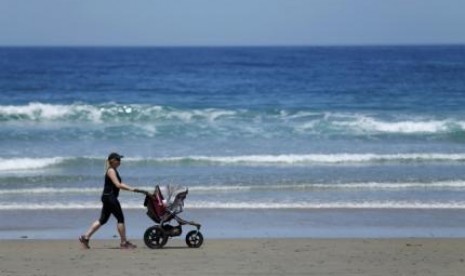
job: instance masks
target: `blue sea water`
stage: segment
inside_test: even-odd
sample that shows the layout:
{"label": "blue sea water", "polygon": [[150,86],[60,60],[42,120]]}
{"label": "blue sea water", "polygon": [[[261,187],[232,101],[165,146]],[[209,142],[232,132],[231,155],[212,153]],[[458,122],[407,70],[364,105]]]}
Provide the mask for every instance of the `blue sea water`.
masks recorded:
{"label": "blue sea water", "polygon": [[[9,220],[0,227],[0,237],[16,237],[34,229],[23,217],[33,219],[38,211],[49,215],[48,223],[56,235],[65,214],[99,214],[105,157],[113,150],[125,155],[120,171],[124,181],[136,187],[152,189],[154,185],[176,184],[190,187],[185,207],[210,222],[210,236],[258,236],[263,235],[320,236],[313,230],[332,226],[333,235],[381,236],[398,235],[426,236],[432,234],[446,236],[461,236],[465,227],[457,213],[465,208],[465,110],[465,46],[356,46],[350,47],[182,47],[150,48],[34,47],[0,48],[0,221]],[[250,215],[259,225],[268,225],[271,214],[282,212],[292,220],[288,223],[270,226],[269,231],[251,227],[250,233],[232,229],[221,233],[219,225],[226,225],[239,214]],[[144,214],[141,196],[122,192],[123,208],[132,213]],[[337,221],[345,221],[352,216],[360,231],[347,231]],[[407,224],[414,230],[405,232],[387,231]],[[74,226],[62,236],[81,231],[88,226]],[[423,232],[410,224],[412,220],[429,227]],[[91,221],[95,217],[82,215],[77,221]],[[431,230],[431,226],[446,227],[447,231]],[[221,209],[225,215],[209,216]],[[377,228],[367,235],[373,225],[385,225]],[[363,221],[356,217],[369,213]],[[149,223],[141,218],[135,224]],[[386,214],[387,221],[377,221]]]}

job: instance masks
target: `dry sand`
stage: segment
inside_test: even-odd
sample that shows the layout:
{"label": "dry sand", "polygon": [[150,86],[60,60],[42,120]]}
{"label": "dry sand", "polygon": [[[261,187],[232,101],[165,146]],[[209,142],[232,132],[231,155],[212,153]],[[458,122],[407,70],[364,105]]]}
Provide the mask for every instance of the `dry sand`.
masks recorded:
{"label": "dry sand", "polygon": [[122,275],[217,275],[350,275],[442,275],[465,275],[465,239],[288,239],[250,239],[228,240],[206,240],[203,246],[198,249],[187,248],[181,239],[169,241],[164,249],[152,250],[145,247],[141,241],[136,241],[138,248],[134,250],[122,250],[117,248],[118,240],[103,240],[91,241],[92,250],[82,250],[77,240],[6,240],[0,241],[0,276],[20,275],[24,276],[35,275],[39,276],[48,275],[70,276],[97,275],[113,276]]}

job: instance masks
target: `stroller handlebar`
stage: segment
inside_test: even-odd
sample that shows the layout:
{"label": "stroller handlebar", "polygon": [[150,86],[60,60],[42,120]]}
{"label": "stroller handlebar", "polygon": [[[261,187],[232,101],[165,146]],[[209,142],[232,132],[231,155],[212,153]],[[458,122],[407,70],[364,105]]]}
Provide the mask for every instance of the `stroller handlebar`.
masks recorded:
{"label": "stroller handlebar", "polygon": [[148,192],[148,191],[140,189],[134,189],[134,191],[132,192],[139,193],[143,194],[147,196],[151,194]]}

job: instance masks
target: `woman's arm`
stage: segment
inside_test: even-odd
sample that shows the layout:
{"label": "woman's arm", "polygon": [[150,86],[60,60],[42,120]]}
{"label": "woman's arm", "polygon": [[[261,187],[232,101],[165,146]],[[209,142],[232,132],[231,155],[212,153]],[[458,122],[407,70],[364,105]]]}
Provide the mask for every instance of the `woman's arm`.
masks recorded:
{"label": "woman's arm", "polygon": [[117,188],[129,191],[134,191],[135,189],[124,183],[119,181],[115,171],[113,168],[109,168],[111,169],[108,169],[107,173],[109,177],[112,181],[113,183]]}

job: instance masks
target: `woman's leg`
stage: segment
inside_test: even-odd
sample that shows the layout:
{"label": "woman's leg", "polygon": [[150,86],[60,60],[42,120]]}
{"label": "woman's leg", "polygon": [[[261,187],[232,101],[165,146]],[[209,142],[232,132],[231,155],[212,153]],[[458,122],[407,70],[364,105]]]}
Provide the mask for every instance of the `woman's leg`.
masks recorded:
{"label": "woman's leg", "polygon": [[124,215],[120,204],[118,200],[115,200],[113,206],[112,214],[114,215],[117,220],[117,229],[120,236],[121,242],[121,244],[125,243],[127,240],[126,236],[125,221]]}
{"label": "woman's leg", "polygon": [[90,227],[87,232],[86,232],[84,236],[86,239],[90,239],[93,234],[101,227],[101,224],[99,220],[96,220]]}
{"label": "woman's leg", "polygon": [[110,216],[112,211],[111,204],[107,204],[109,203],[105,200],[102,200],[103,205],[102,208],[101,214],[99,219],[92,223],[90,227],[86,233],[84,234],[84,238],[88,240],[89,240],[94,233],[103,225],[107,222]]}
{"label": "woman's leg", "polygon": [[127,241],[126,234],[125,224],[123,223],[117,223],[117,229],[120,236],[121,242],[121,244],[123,244]]}
{"label": "woman's leg", "polygon": [[86,249],[90,249],[89,242],[91,236],[100,228],[101,224],[99,220],[98,220],[93,223],[92,224],[89,229],[85,234],[80,236],[79,239],[80,243],[81,243],[83,248]]}
{"label": "woman's leg", "polygon": [[121,241],[121,248],[124,249],[135,249],[137,246],[127,241],[126,234],[125,224],[120,222],[117,224],[117,228],[120,235]]}

